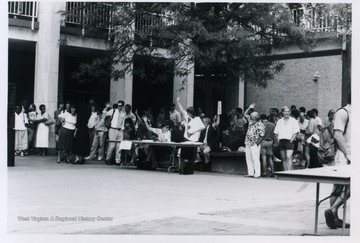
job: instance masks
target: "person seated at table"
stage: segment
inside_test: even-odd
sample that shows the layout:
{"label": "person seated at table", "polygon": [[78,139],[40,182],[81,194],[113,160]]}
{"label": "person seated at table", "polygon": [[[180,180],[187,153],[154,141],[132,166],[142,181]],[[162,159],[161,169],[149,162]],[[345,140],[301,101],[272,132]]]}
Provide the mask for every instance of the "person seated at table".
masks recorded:
{"label": "person seated at table", "polygon": [[[134,155],[134,161],[137,166],[137,169],[145,169],[145,164],[147,156],[148,145],[144,144],[135,144]],[[147,129],[147,128],[144,121],[140,118],[136,111],[135,113],[137,117],[137,122],[136,139],[139,140],[146,140],[151,139],[153,133]]]}
{"label": "person seated at table", "polygon": [[[136,139],[136,135],[134,123],[132,118],[129,117],[125,119],[124,124],[123,136],[123,140],[132,140]],[[134,148],[130,149],[132,150],[127,150],[124,155],[125,157],[127,156],[131,156],[132,158],[131,162],[129,163],[133,163],[133,156],[132,155],[134,151]],[[121,159],[122,151],[121,149],[119,150],[120,156],[120,163],[118,164],[121,164]],[[126,162],[126,159],[125,160]]]}
{"label": "person seated at table", "polygon": [[210,152],[218,149],[219,147],[219,135],[217,129],[217,127],[219,124],[220,117],[219,119],[217,115],[214,118],[214,122],[212,123],[210,118],[205,116],[202,120],[206,128],[201,133],[199,141],[203,143],[201,147],[199,147],[200,151],[204,156],[204,164],[201,165],[200,170],[211,171],[210,156]]}
{"label": "person seated at table", "polygon": [[[172,150],[171,151],[171,147],[165,146],[153,146],[149,145],[147,153],[147,160],[146,158],[147,163],[151,162],[151,168],[149,169],[155,169],[159,165],[159,161],[163,159],[165,154],[166,155],[171,154]],[[153,128],[151,127],[145,122],[147,129],[157,135],[157,141],[162,142],[171,142],[171,135],[169,123],[167,121],[161,124],[161,128]]]}
{"label": "person seated at table", "polygon": [[245,147],[245,138],[249,123],[248,118],[245,116],[252,113],[253,109],[248,107],[244,114],[241,108],[237,108],[233,110],[229,113],[227,118],[229,125],[227,125],[226,120],[225,114],[222,114],[223,118],[219,126],[224,128],[220,130],[220,140],[222,147],[222,151],[237,151],[241,147]]}
{"label": "person seated at table", "polygon": [[[171,153],[171,148],[167,146],[152,146],[150,145],[147,149],[147,158],[145,163],[146,163],[147,168],[155,170],[158,164],[157,161],[159,161],[162,159],[162,155]],[[161,124],[161,128],[154,128],[149,125],[147,121],[148,121],[148,117],[144,116],[140,118],[136,110],[136,114],[139,120],[143,120],[145,125],[148,130],[157,135],[157,136],[156,140],[160,142],[171,142],[171,135],[169,122],[167,121]]]}

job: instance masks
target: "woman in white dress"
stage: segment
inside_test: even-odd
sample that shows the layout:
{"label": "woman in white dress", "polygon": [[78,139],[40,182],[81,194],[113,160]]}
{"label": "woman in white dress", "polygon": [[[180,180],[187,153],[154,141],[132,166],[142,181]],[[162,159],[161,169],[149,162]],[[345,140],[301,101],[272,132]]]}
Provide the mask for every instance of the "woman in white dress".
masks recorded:
{"label": "woman in white dress", "polygon": [[49,123],[51,120],[50,114],[46,112],[46,108],[44,104],[39,105],[40,112],[37,116],[35,121],[38,123],[36,137],[35,143],[35,147],[39,148],[40,150],[40,154],[38,155],[45,156],[46,154],[46,150],[49,146]]}

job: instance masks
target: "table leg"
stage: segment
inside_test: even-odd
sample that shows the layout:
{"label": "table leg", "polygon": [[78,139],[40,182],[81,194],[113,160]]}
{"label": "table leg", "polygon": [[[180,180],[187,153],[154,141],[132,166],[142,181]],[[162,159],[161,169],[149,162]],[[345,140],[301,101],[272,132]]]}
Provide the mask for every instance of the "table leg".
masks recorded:
{"label": "table leg", "polygon": [[170,173],[170,171],[172,168],[176,168],[179,166],[175,166],[175,159],[177,155],[176,152],[176,147],[174,147],[176,146],[172,147],[172,164],[169,168],[168,166],[168,173]]}
{"label": "table leg", "polygon": [[343,220],[342,229],[342,233],[343,237],[345,235],[345,231],[346,217],[346,209],[347,195],[348,185],[345,185],[344,198],[343,213]]}
{"label": "table leg", "polygon": [[315,216],[315,221],[314,232],[315,236],[317,234],[318,226],[318,219],[319,203],[319,197],[320,183],[316,183],[316,201]]}

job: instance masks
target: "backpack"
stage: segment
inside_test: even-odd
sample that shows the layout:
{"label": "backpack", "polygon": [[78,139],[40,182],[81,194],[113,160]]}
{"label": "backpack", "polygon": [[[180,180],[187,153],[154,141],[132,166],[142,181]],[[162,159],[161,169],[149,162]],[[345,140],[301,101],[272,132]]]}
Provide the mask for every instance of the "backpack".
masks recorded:
{"label": "backpack", "polygon": [[[334,126],[332,122],[331,124],[321,131],[319,135],[320,139],[318,151],[317,153],[319,161],[322,164],[327,164],[333,161],[334,161],[335,156],[336,152],[336,142],[334,138],[334,132],[333,134]],[[348,118],[345,125],[344,133],[348,132],[347,131],[347,127],[349,120],[349,116],[348,112],[345,108],[341,108],[337,110],[343,109],[347,112],[347,116]]]}
{"label": "backpack", "polygon": [[106,116],[104,121],[105,125],[105,126],[108,130],[111,126],[111,122],[113,118],[115,111],[115,109],[113,109],[113,113],[112,114],[110,118],[110,116]]}

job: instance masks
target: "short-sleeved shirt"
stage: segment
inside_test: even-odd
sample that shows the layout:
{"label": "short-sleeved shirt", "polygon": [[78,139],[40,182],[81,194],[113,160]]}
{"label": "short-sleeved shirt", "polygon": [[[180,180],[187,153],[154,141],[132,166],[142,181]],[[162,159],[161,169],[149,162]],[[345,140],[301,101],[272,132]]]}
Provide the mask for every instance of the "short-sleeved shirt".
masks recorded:
{"label": "short-sleeved shirt", "polygon": [[317,125],[318,125],[322,126],[323,124],[321,118],[317,116],[315,119],[317,123]]}
{"label": "short-sleeved shirt", "polygon": [[275,128],[274,133],[278,135],[278,138],[279,140],[284,139],[291,140],[292,136],[297,133],[299,132],[299,128],[298,121],[295,119],[291,117],[289,117],[289,118],[286,122],[284,118],[279,119],[277,123]]}
{"label": "short-sleeved shirt", "polygon": [[62,126],[65,128],[71,130],[75,130],[76,126],[77,117],[76,115],[74,116],[71,114],[67,112],[63,113],[58,115],[59,118],[63,118],[65,121],[64,125]]}
{"label": "short-sleeved shirt", "polygon": [[245,145],[248,146],[252,146],[256,144],[260,138],[261,137],[263,137],[265,133],[265,127],[263,123],[259,122],[254,122],[256,123],[249,123],[249,126],[246,134],[245,141]]}
{"label": "short-sleeved shirt", "polygon": [[[338,130],[343,132],[344,140],[345,138],[345,143],[349,153],[351,154],[351,107],[352,106],[348,105],[344,107],[344,109],[340,109],[335,113],[334,122],[334,131]],[[346,122],[347,123],[346,132],[345,130]],[[344,110],[345,109],[347,110],[347,112]],[[339,149],[338,152],[340,151],[341,152]]]}
{"label": "short-sleeved shirt", "polygon": [[309,123],[309,120],[308,119],[304,119],[303,123],[302,121],[301,123],[300,120],[298,121],[299,129],[302,130],[306,131],[308,127]]}

